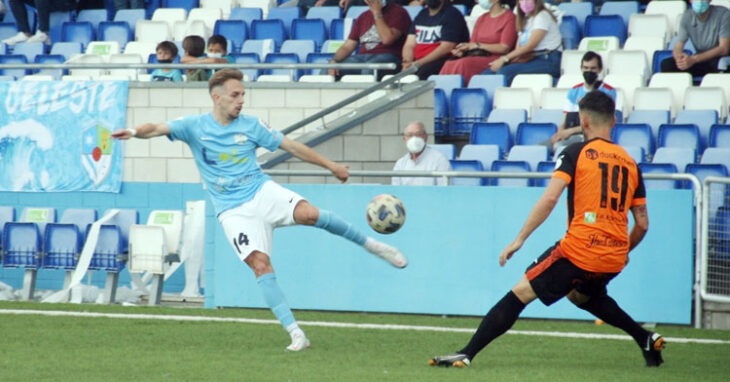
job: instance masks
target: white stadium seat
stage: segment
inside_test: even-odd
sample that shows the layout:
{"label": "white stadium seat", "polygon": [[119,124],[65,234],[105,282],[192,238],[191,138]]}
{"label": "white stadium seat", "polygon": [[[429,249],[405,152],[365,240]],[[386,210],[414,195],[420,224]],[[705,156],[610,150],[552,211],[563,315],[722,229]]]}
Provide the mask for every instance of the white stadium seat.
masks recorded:
{"label": "white stadium seat", "polygon": [[31,75],[26,75],[19,79],[25,81],[53,81],[55,80],[53,76],[51,75],[38,74],[35,74]]}
{"label": "white stadium seat", "polygon": [[368,83],[375,82],[375,76],[371,74],[351,74],[347,75],[343,75],[340,81],[346,83]]}
{"label": "white stadium seat", "polygon": [[608,73],[613,74],[634,74],[641,75],[646,80],[650,74],[650,70],[645,53],[639,50],[617,50],[609,52],[607,65]]}
{"label": "white stadium seat", "polygon": [[222,12],[219,8],[195,8],[190,11],[187,19],[188,23],[197,20],[203,21],[205,25],[209,32],[208,35],[211,35],[214,30],[215,26],[215,22],[220,19],[227,18]]}
{"label": "white stadium seat", "polygon": [[630,19],[628,30],[628,35],[636,37],[660,37],[665,45],[668,42],[672,32],[672,30],[669,26],[669,21],[666,15],[654,14],[633,14]]}
{"label": "white stadium seat", "polygon": [[174,26],[172,35],[175,41],[181,41],[187,36],[192,35],[196,35],[201,36],[205,41],[213,34],[213,30],[208,28],[207,24],[202,20],[190,20],[188,21],[177,21]]}
{"label": "white stadium seat", "polygon": [[150,42],[156,44],[163,41],[170,40],[170,29],[166,21],[139,20],[136,25],[135,32],[135,40],[142,42]]}
{"label": "white stadium seat", "polygon": [[672,93],[670,89],[666,88],[649,88],[644,87],[635,89],[633,96],[633,110],[672,110]]}
{"label": "white stadium seat", "polygon": [[[138,54],[115,54],[110,56],[109,63],[132,64],[140,64],[148,61]],[[137,76],[141,70],[135,69],[110,69],[108,73],[109,76],[125,76],[132,80],[137,80]]]}
{"label": "white stadium seat", "polygon": [[584,37],[580,42],[578,50],[585,51],[593,51],[601,55],[604,62],[606,62],[608,53],[610,51],[620,49],[620,43],[617,37],[610,36],[606,37]]}
{"label": "white stadium seat", "polygon": [[126,54],[137,54],[143,57],[149,57],[150,54],[154,54],[156,51],[156,47],[157,43],[149,42],[129,41],[125,47],[124,52]]}
{"label": "white stadium seat", "polygon": [[681,111],[685,90],[692,86],[692,76],[688,73],[655,73],[651,78],[649,84],[649,88],[668,88],[672,94],[672,103],[671,114],[673,118],[680,109]]}
{"label": "white stadium seat", "polygon": [[540,107],[543,109],[550,109],[563,110],[566,102],[566,97],[569,89],[563,88],[546,88],[542,90],[540,100]]}
{"label": "white stadium seat", "polygon": [[234,0],[200,0],[200,7],[206,9],[220,9],[222,18],[226,19],[230,16],[231,10],[234,5]]}
{"label": "white stadium seat", "polygon": [[263,75],[259,75],[257,78],[257,82],[292,82],[291,76],[283,74],[265,74]]}
{"label": "white stadium seat", "polygon": [[630,36],[626,41],[624,45],[623,50],[640,50],[645,52],[647,60],[650,68],[651,66],[654,52],[658,50],[663,50],[665,46],[665,42],[663,41],[661,37],[652,37]]}
{"label": "white stadium seat", "polygon": [[172,34],[175,23],[179,21],[185,21],[187,17],[187,11],[182,8],[157,8],[154,12],[150,20],[157,21],[162,21],[167,23],[169,28],[170,34]]}
{"label": "white stadium seat", "polygon": [[529,120],[534,106],[532,94],[532,90],[524,88],[511,88],[501,87],[496,89],[493,101],[493,109],[523,109],[527,111],[527,115]]}
{"label": "white stadium seat", "polygon": [[[100,55],[87,54],[77,55],[65,63],[82,64],[99,64],[104,62],[104,59]],[[69,72],[70,75],[79,76],[88,76],[92,79],[96,79],[102,74],[100,68],[96,68],[92,69],[70,69]]]}
{"label": "white stadium seat", "polygon": [[580,50],[566,50],[562,52],[561,63],[561,74],[581,74],[581,64],[583,55],[587,52]]}
{"label": "white stadium seat", "polygon": [[318,74],[320,75],[303,75],[299,78],[299,82],[312,83],[331,83],[335,82],[334,76],[324,74],[326,75]]}
{"label": "white stadium seat", "polygon": [[565,89],[569,89],[580,83],[585,82],[581,72],[571,74],[564,74],[559,78],[558,82],[555,87]]}
{"label": "white stadium seat", "polygon": [[111,55],[120,53],[120,47],[118,41],[91,41],[87,46],[85,53],[88,54],[93,54],[101,56],[106,62],[108,59]]}
{"label": "white stadium seat", "polygon": [[635,89],[645,86],[645,83],[642,77],[638,75],[616,75],[610,74],[605,77],[604,82],[617,89],[621,89],[623,93],[621,97],[622,101],[616,103],[619,105],[623,105],[623,111],[627,112],[633,109],[633,95]]}
{"label": "white stadium seat", "polygon": [[690,87],[685,91],[684,100],[684,106],[685,110],[716,110],[720,119],[724,119],[728,114],[728,108],[727,103],[723,89],[719,87]]}
{"label": "white stadium seat", "polygon": [[724,91],[726,101],[730,102],[730,73],[709,73],[704,76],[700,84],[700,87],[721,87]]}
{"label": "white stadium seat", "polygon": [[548,74],[517,74],[514,78],[511,84],[510,88],[525,88],[531,90],[532,94],[533,105],[539,105],[541,92],[544,88],[552,88],[553,82],[552,76]]}
{"label": "white stadium seat", "polygon": [[679,0],[674,0],[672,1],[650,1],[647,5],[645,12],[648,15],[661,14],[666,15],[671,29],[671,34],[677,34],[678,19],[687,8],[685,1]]}

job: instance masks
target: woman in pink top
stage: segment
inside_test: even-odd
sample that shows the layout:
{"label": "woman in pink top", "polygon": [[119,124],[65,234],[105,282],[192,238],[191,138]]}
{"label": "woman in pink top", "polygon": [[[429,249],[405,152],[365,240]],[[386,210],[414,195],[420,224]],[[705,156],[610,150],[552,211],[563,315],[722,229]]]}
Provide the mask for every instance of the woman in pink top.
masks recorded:
{"label": "woman in pink top", "polygon": [[492,61],[513,50],[517,37],[514,14],[509,7],[510,0],[479,0],[478,5],[489,11],[480,16],[476,22],[471,37],[470,42],[458,44],[452,51],[452,55],[458,58],[446,62],[442,68],[439,74],[462,74],[464,81],[467,85],[471,77],[484,71]]}

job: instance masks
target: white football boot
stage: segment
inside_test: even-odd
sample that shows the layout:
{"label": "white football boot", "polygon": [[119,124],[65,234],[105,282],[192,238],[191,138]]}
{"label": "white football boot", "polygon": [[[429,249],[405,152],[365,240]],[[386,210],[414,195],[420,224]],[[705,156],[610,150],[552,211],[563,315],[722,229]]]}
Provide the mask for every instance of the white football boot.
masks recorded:
{"label": "white football boot", "polygon": [[365,249],[379,257],[387,261],[394,266],[401,269],[407,267],[407,258],[396,248],[368,237],[364,245]]}
{"label": "white football boot", "polygon": [[291,337],[292,341],[290,345],[285,348],[288,351],[296,352],[310,348],[310,341],[306,337],[303,331],[300,330],[293,333]]}

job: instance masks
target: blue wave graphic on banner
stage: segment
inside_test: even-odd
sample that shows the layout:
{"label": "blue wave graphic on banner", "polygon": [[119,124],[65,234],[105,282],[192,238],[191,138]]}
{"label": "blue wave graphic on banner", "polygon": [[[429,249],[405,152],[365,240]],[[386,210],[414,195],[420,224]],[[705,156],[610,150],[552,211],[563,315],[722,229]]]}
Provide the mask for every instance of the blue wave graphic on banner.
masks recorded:
{"label": "blue wave graphic on banner", "polygon": [[125,81],[37,82],[19,81],[15,82],[0,82],[0,136],[0,191],[90,191],[119,192],[121,188],[123,163],[121,142],[112,140],[111,132],[126,127],[126,112],[128,88]]}

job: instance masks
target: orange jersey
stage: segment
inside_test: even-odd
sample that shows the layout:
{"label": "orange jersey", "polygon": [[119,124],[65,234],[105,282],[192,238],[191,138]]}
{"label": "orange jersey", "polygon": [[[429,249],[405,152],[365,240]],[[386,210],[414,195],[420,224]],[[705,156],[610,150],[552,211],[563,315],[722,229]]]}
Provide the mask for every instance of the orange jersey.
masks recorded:
{"label": "orange jersey", "polygon": [[560,246],[566,257],[578,267],[587,271],[613,273],[621,271],[625,265],[629,249],[628,226],[628,213],[632,207],[646,204],[645,191],[643,179],[636,163],[624,149],[612,142],[597,138],[587,142],[570,145],[560,154],[553,176],[565,180],[568,184],[568,231],[560,242]]}

